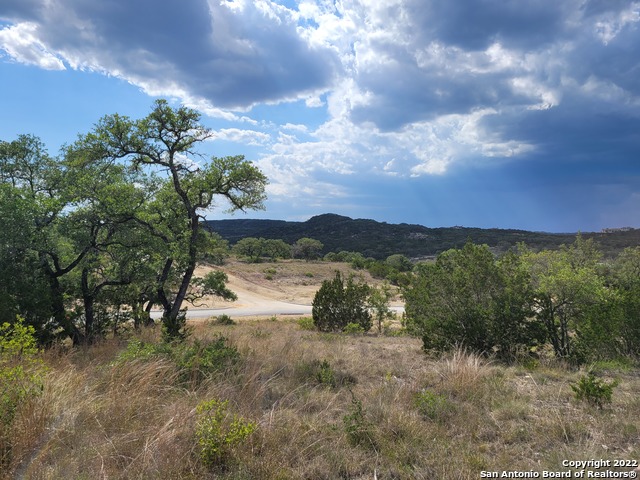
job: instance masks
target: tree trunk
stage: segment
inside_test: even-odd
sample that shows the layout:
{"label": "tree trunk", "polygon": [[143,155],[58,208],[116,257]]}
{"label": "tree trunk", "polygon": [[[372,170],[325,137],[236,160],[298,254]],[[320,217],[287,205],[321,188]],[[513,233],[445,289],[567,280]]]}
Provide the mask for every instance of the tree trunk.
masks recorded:
{"label": "tree trunk", "polygon": [[94,330],[95,318],[94,307],[95,299],[89,288],[88,276],[89,274],[88,269],[84,268],[82,269],[81,286],[84,306],[85,322],[85,330],[84,341],[88,343],[92,343],[94,339]]}

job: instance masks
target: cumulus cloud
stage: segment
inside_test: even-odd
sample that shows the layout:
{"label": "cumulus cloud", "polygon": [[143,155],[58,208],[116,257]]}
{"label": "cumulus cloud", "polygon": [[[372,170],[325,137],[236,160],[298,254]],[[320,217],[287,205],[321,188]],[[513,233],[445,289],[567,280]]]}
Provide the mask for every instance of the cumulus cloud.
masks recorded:
{"label": "cumulus cloud", "polygon": [[[201,0],[189,2],[144,0],[91,2],[80,0],[7,0],[0,9],[0,16],[11,24],[0,32],[0,46],[13,60],[49,68],[88,69],[124,78],[153,95],[169,95],[231,124],[216,131],[217,138],[264,148],[259,162],[270,178],[272,195],[344,195],[337,178],[444,176],[455,166],[487,165],[536,159],[545,154],[559,160],[591,157],[593,151],[606,152],[617,159],[638,148],[640,88],[640,2],[624,0],[478,0],[470,3],[447,0],[300,0],[294,3],[269,0]],[[304,125],[303,114],[262,123],[255,119],[255,107],[269,109],[296,100],[299,108],[325,112],[325,118],[313,126]]]}
{"label": "cumulus cloud", "polygon": [[12,58],[24,64],[34,65],[47,70],[64,70],[65,66],[61,60],[48,50],[44,43],[38,40],[37,35],[38,26],[35,23],[25,22],[20,24],[3,28],[0,32],[0,44],[5,52]]}
{"label": "cumulus cloud", "polygon": [[271,138],[269,134],[253,130],[248,130],[233,128],[227,128],[213,132],[211,139],[214,140],[223,140],[245,144],[253,146],[260,146],[269,143]]}

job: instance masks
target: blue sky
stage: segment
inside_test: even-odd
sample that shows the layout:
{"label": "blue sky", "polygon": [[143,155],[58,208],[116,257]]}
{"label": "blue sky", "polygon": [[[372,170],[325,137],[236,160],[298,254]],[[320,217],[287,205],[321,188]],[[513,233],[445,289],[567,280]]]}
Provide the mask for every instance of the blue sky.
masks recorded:
{"label": "blue sky", "polygon": [[[53,154],[87,130],[102,116],[116,112],[136,119],[145,116],[159,96],[200,110],[204,124],[216,132],[206,151],[219,156],[239,153],[256,162],[269,178],[267,211],[235,216],[297,220],[329,212],[360,218],[438,226],[497,227],[559,232],[596,231],[606,227],[640,226],[640,2],[625,0],[285,0],[160,0],[2,0],[0,10],[0,140],[11,140],[23,132],[40,136]],[[223,218],[221,211],[212,211],[208,218]]]}

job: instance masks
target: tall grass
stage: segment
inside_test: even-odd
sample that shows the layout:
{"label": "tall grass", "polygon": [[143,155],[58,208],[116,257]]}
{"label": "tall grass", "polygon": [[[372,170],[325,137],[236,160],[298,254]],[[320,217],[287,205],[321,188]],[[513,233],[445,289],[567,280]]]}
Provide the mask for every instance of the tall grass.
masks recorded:
{"label": "tall grass", "polygon": [[[197,323],[193,333],[202,346],[224,335],[241,355],[233,367],[192,381],[184,378],[183,366],[168,356],[121,359],[127,343],[112,339],[92,348],[43,354],[48,370],[40,402],[20,409],[25,438],[21,441],[21,453],[4,474],[5,478],[46,479],[72,478],[149,479],[338,479],[390,479],[478,479],[482,470],[560,470],[562,459],[640,458],[640,402],[637,396],[640,386],[637,368],[614,372],[620,382],[609,405],[601,410],[575,401],[570,386],[583,373],[546,365],[532,370],[490,362],[462,349],[437,360],[423,356],[420,340],[404,337],[326,335],[304,330],[294,321],[243,321],[231,326]],[[221,462],[209,466],[202,461],[197,435],[198,405],[215,399],[226,403],[227,423],[236,416],[256,425],[255,431],[232,447]],[[317,375],[317,367],[326,364],[335,377],[349,381],[322,382]],[[146,331],[137,339],[148,343],[159,342],[156,332]],[[415,401],[422,394],[426,404]]]}

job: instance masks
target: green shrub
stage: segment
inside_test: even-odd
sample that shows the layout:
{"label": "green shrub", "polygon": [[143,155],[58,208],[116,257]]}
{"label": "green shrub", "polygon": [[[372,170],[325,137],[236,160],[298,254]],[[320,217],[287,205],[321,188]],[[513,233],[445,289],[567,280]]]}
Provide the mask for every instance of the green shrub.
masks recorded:
{"label": "green shrub", "polygon": [[344,327],[343,332],[347,334],[364,334],[365,332],[364,328],[359,324],[357,323],[349,323]]}
{"label": "green shrub", "polygon": [[601,409],[603,408],[605,404],[611,403],[614,388],[619,384],[616,380],[609,383],[605,382],[594,375],[592,371],[586,375],[582,376],[578,382],[571,385],[572,390],[574,391],[575,397],[578,401],[584,401]]}
{"label": "green shrub", "polygon": [[197,383],[201,381],[206,377],[212,374],[220,372],[236,364],[240,360],[240,355],[236,347],[228,344],[228,338],[219,335],[215,340],[204,342],[196,341],[191,345],[180,346],[174,349],[174,355],[176,363],[182,371],[184,379]]}
{"label": "green shrub", "polygon": [[321,331],[328,332],[342,331],[350,323],[355,323],[361,326],[364,331],[369,331],[372,325],[372,319],[367,307],[367,300],[370,288],[365,284],[355,282],[352,276],[345,282],[342,278],[340,272],[336,272],[334,279],[323,281],[322,285],[314,297],[312,311],[312,315],[315,326]]}
{"label": "green shrub", "polygon": [[189,381],[197,384],[209,375],[220,372],[236,364],[240,358],[240,354],[235,346],[229,344],[227,338],[222,336],[218,336],[213,340],[202,342],[197,340],[190,344],[184,342],[172,343],[163,342],[156,344],[133,340],[129,342],[125,350],[118,355],[116,363],[137,360],[150,360],[160,357],[171,361],[179,368],[182,380]]}
{"label": "green shrub", "polygon": [[366,419],[366,415],[361,401],[352,393],[351,405],[348,412],[343,418],[343,424],[345,433],[350,444],[354,446],[362,446],[368,448],[375,448],[375,443],[372,434],[372,424]]}
{"label": "green shrub", "polygon": [[297,320],[298,325],[301,329],[306,330],[315,330],[316,328],[312,317],[302,317]]}
{"label": "green shrub", "polygon": [[227,412],[228,408],[228,401],[212,400],[202,402],[196,407],[197,421],[195,431],[201,459],[205,465],[212,466],[224,464],[235,447],[243,443],[257,429],[257,425],[240,417],[235,414],[231,415]]}
{"label": "green shrub", "polygon": [[335,373],[327,360],[323,360],[320,364],[319,368],[316,374],[316,378],[319,384],[324,385],[331,387],[336,387],[336,377]]}
{"label": "green shrub", "polygon": [[0,327],[0,466],[8,464],[11,460],[12,439],[11,430],[19,408],[27,401],[42,394],[44,367],[41,361],[37,358],[38,350],[36,343],[34,326],[25,325],[22,318],[18,317],[13,324],[3,323]]}
{"label": "green shrub", "polygon": [[170,357],[172,353],[172,348],[170,344],[164,343],[157,344],[144,342],[139,340],[130,340],[127,345],[124,351],[120,352],[116,359],[115,363],[120,363],[139,359],[144,360],[149,360],[161,356]]}
{"label": "green shrub", "polygon": [[213,319],[212,319],[211,323],[217,325],[235,325],[236,323],[229,315],[224,314],[220,315],[219,315]]}
{"label": "green shrub", "polygon": [[351,374],[334,369],[327,360],[320,361],[314,360],[310,362],[303,362],[297,363],[294,367],[294,375],[300,382],[309,383],[315,383],[333,388],[357,384],[356,378]]}
{"label": "green shrub", "polygon": [[422,390],[415,396],[415,406],[422,415],[432,420],[444,420],[452,414],[455,406],[448,400],[446,396],[427,390]]}

